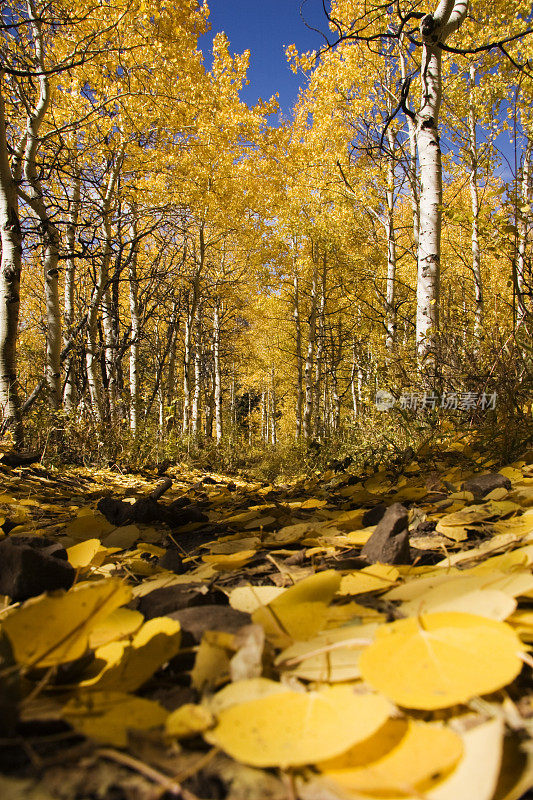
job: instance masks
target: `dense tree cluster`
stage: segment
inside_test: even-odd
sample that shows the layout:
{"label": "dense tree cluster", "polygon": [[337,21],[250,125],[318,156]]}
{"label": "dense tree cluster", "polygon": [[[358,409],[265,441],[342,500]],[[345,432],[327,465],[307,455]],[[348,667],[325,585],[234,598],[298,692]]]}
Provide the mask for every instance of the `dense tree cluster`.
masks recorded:
{"label": "dense tree cluster", "polygon": [[232,55],[225,35],[214,37],[212,69],[206,69],[200,43],[210,15],[206,3],[129,0],[28,2],[3,4],[0,86],[0,400],[4,422],[22,446],[25,415],[44,401],[54,415],[132,435],[222,440],[228,431],[275,444],[281,436],[319,440],[342,431],[361,415],[379,387],[395,395],[419,385],[426,391],[490,395],[503,362],[523,382],[531,377],[533,136],[530,7],[524,0],[487,3],[446,0],[422,14],[419,5],[334,0],[325,24],[327,43],[320,54],[287,53],[294,69],[308,74],[292,119],[274,126],[275,98],[248,108],[238,95],[246,79],[248,54]]}

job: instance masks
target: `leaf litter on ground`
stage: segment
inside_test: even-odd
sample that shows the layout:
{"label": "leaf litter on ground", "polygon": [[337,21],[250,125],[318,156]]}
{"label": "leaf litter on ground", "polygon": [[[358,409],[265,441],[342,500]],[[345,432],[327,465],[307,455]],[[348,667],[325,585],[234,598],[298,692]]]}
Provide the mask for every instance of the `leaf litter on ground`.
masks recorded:
{"label": "leaf litter on ground", "polygon": [[[529,652],[533,639],[533,454],[489,473],[457,450],[441,458],[428,481],[420,456],[400,472],[382,467],[369,474],[329,471],[276,486],[174,466],[165,478],[74,468],[48,470],[40,465],[1,470],[0,590],[5,594],[0,616],[0,760],[2,797],[11,800],[20,796],[82,800],[88,762],[92,764],[93,794],[107,799],[114,774],[128,800],[172,796],[210,800],[217,780],[229,800],[261,798],[446,799],[519,800],[533,785],[533,659]],[[71,779],[58,788],[59,769],[68,769]]]}

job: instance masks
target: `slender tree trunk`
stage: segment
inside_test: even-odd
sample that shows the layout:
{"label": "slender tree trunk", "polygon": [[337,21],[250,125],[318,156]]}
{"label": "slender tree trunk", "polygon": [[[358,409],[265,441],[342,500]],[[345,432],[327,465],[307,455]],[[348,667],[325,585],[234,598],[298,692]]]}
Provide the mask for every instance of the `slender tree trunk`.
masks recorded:
{"label": "slender tree trunk", "polygon": [[208,380],[206,381],[204,401],[205,413],[205,435],[207,439],[213,439],[214,407],[214,391],[213,366],[211,363],[210,367]]}
{"label": "slender tree trunk", "polygon": [[316,259],[313,259],[314,263],[310,300],[311,304],[309,319],[309,329],[307,351],[304,372],[305,400],[303,419],[303,437],[307,440],[311,439],[312,435],[313,395],[313,368],[315,351],[317,308],[318,302],[317,291],[318,271],[317,273]]}
{"label": "slender tree trunk", "polygon": [[525,301],[525,292],[527,287],[526,272],[526,255],[528,239],[528,222],[531,212],[526,210],[532,203],[531,188],[531,168],[533,153],[533,137],[528,135],[522,164],[519,201],[521,206],[518,216],[518,232],[516,268],[517,312],[518,325],[524,321],[532,309]]}
{"label": "slender tree trunk", "polygon": [[5,111],[2,89],[3,76],[0,72],[0,231],[2,248],[0,271],[0,412],[3,418],[2,430],[13,426],[15,445],[19,450],[23,443],[23,432],[18,391],[16,353],[20,298],[20,285],[22,242],[16,185],[12,176],[7,147]]}
{"label": "slender tree trunk", "polygon": [[441,0],[434,15],[427,14],[421,21],[420,30],[423,42],[421,71],[422,91],[421,103],[416,118],[416,130],[420,172],[420,223],[418,247],[417,313],[416,328],[417,351],[420,365],[431,381],[434,377],[437,361],[436,347],[439,324],[439,303],[442,205],[442,177],[441,152],[438,131],[438,118],[442,95],[441,43],[445,42],[449,35],[459,27],[465,18],[468,4],[466,0]]}
{"label": "slender tree trunk", "polygon": [[389,351],[393,349],[395,341],[396,323],[396,309],[395,305],[396,283],[396,237],[394,217],[395,167],[395,139],[390,125],[387,131],[387,138],[389,151],[388,155],[385,224],[387,243],[387,273],[386,296],[386,347]]}
{"label": "slender tree trunk", "polygon": [[123,162],[125,147],[124,143],[120,148],[109,177],[102,205],[102,212],[105,234],[105,247],[100,262],[100,266],[96,285],[93,290],[89,306],[87,329],[87,341],[86,362],[87,376],[92,408],[98,422],[103,422],[105,417],[99,372],[100,361],[99,356],[98,329],[98,320],[101,303],[108,286],[108,278],[111,253],[111,226],[109,217],[117,179]]}
{"label": "slender tree trunk", "polygon": [[191,396],[193,343],[194,339],[194,330],[198,304],[200,299],[200,281],[205,259],[205,252],[204,223],[201,223],[199,230],[199,245],[196,268],[191,290],[189,312],[186,320],[185,329],[184,352],[183,379],[183,432],[188,434],[191,424]]}
{"label": "slender tree trunk", "polygon": [[193,360],[194,368],[194,384],[191,411],[191,429],[193,436],[197,437],[199,433],[199,407],[201,391],[201,364],[202,360],[201,337],[201,315],[200,308],[198,305],[194,327],[195,331],[194,344],[194,356]]}
{"label": "slender tree trunk", "polygon": [[321,396],[323,387],[325,322],[326,267],[327,263],[327,257],[324,251],[323,266],[320,282],[320,294],[317,312],[317,320],[315,368],[315,378],[313,407],[315,420],[314,427],[314,435],[320,438],[321,436],[326,413],[325,407],[323,413],[321,417]]}
{"label": "slender tree trunk", "polygon": [[[76,273],[76,261],[75,257],[76,233],[81,195],[81,179],[79,170],[75,168],[74,182],[66,232],[66,239],[68,250],[65,269],[64,300],[64,335],[63,346],[65,347],[70,340],[73,331]],[[64,409],[67,414],[72,414],[75,408],[76,388],[76,357],[71,348],[65,360],[65,383],[63,393],[63,401]]]}
{"label": "slender tree trunk", "polygon": [[38,173],[36,163],[37,151],[40,143],[39,132],[50,104],[51,94],[49,79],[45,71],[45,64],[41,22],[35,11],[33,3],[29,0],[27,6],[36,60],[41,72],[39,79],[39,97],[34,109],[28,114],[26,128],[26,143],[23,159],[23,172],[27,187],[27,202],[40,221],[43,234],[44,278],[47,333],[45,367],[45,376],[52,408],[57,411],[61,406],[60,356],[61,352],[61,316],[59,296],[58,271],[60,236],[45,202],[43,189]]}
{"label": "slender tree trunk", "polygon": [[165,400],[167,405],[172,405],[174,409],[173,415],[175,419],[177,415],[176,404],[176,357],[178,329],[178,302],[174,301],[169,323],[168,336],[168,366],[165,390]]}
{"label": "slender tree trunk", "polygon": [[266,397],[266,392],[263,391],[261,395],[261,440],[264,442],[268,441],[268,415]]}
{"label": "slender tree trunk", "polygon": [[[407,122],[409,146],[409,155],[407,165],[407,174],[410,190],[410,194],[412,213],[412,219],[413,239],[415,248],[419,247],[418,246],[420,215],[418,183],[417,178],[417,141],[416,126],[414,116],[412,112],[407,114]],[[407,76],[406,53],[404,45],[404,36],[400,37],[400,65],[402,81],[406,82]],[[406,100],[406,106],[409,112],[411,110],[408,98]]]}
{"label": "slender tree trunk", "polygon": [[[118,388],[117,361],[118,343],[116,334],[114,300],[112,283],[113,279],[107,282],[102,301],[102,325],[104,337],[104,360],[107,379],[107,396],[109,407],[110,422],[114,428],[118,425]],[[105,221],[105,231],[104,258],[109,266],[111,262],[112,244],[112,226],[109,214]]]}
{"label": "slender tree trunk", "polygon": [[187,434],[189,430],[190,418],[190,394],[191,372],[191,345],[192,341],[191,328],[191,316],[189,312],[185,320],[184,337],[183,375],[183,421],[182,425],[183,433]]}
{"label": "slender tree trunk", "polygon": [[275,375],[274,366],[271,369],[271,387],[270,391],[271,409],[271,441],[272,445],[277,445],[277,418],[276,420],[277,405],[275,383]]}
{"label": "slender tree trunk", "polygon": [[299,279],[295,276],[294,281],[293,308],[293,315],[295,327],[296,363],[297,370],[296,375],[297,380],[296,393],[296,438],[299,439],[302,433],[302,423],[303,401],[304,397],[303,390],[303,370],[301,325],[299,303]]}
{"label": "slender tree trunk", "polygon": [[356,421],[359,413],[359,406],[356,380],[358,363],[357,352],[357,344],[354,339],[352,347],[352,368],[350,381],[352,400],[353,419]]}
{"label": "slender tree trunk", "polygon": [[214,382],[215,429],[217,443],[221,442],[223,435],[222,398],[222,382],[220,356],[220,335],[221,331],[220,320],[220,308],[218,298],[214,305],[213,328],[213,360]]}
{"label": "slender tree trunk", "polygon": [[129,261],[129,298],[131,329],[131,340],[129,358],[129,378],[130,412],[129,416],[130,430],[133,436],[137,437],[138,427],[139,393],[138,378],[139,343],[140,331],[140,321],[138,291],[137,260],[137,209],[132,205],[130,230],[131,242],[131,249]]}
{"label": "slender tree trunk", "polygon": [[482,336],[484,306],[482,276],[481,271],[481,254],[479,242],[479,217],[480,213],[478,183],[478,157],[476,127],[476,118],[474,102],[474,96],[476,69],[472,64],[470,68],[470,96],[468,120],[469,150],[470,159],[469,182],[471,199],[472,221],[472,235],[471,239],[472,257],[472,269],[474,281],[475,299],[474,324],[474,332],[477,340]]}

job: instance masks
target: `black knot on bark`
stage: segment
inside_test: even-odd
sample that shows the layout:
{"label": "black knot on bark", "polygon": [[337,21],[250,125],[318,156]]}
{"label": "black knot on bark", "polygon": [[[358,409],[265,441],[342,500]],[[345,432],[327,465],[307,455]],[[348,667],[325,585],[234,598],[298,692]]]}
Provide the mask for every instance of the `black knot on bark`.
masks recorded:
{"label": "black knot on bark", "polygon": [[422,19],[420,23],[420,32],[423,37],[430,37],[435,27],[435,20],[431,14],[426,14]]}

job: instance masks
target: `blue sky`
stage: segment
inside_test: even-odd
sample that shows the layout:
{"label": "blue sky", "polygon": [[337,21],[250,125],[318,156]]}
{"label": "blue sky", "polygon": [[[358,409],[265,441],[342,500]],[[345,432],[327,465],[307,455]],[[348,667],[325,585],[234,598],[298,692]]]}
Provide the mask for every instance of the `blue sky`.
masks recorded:
{"label": "blue sky", "polygon": [[[207,0],[210,11],[211,30],[206,38],[199,41],[208,66],[210,62],[209,52],[213,35],[224,30],[230,41],[230,52],[239,53],[247,49],[251,50],[250,67],[248,73],[250,84],[243,89],[242,97],[249,104],[255,103],[260,96],[266,100],[278,91],[281,110],[288,117],[298,97],[298,88],[305,79],[302,74],[294,75],[287,64],[285,50],[288,45],[295,44],[300,51],[315,49],[323,43],[323,39],[316,33],[307,29],[300,14],[301,0]],[[309,23],[327,30],[322,10],[321,0],[307,0],[303,8],[303,14]]]}

